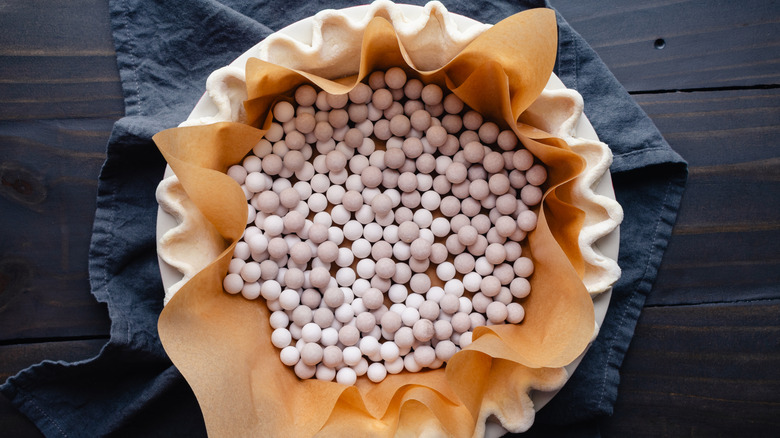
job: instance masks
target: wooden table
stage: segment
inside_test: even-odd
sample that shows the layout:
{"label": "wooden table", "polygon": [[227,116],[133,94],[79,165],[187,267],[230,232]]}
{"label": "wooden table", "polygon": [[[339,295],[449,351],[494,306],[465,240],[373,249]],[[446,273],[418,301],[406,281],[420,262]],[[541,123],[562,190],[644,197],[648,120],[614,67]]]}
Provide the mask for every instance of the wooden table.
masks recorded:
{"label": "wooden table", "polygon": [[[602,422],[605,436],[647,435],[652,436],[773,435],[780,427],[780,186],[780,3],[768,1],[699,1],[649,0],[645,2],[562,0],[552,2],[595,49],[659,127],[667,140],[690,164],[690,176],[674,234],[623,365],[619,396],[614,415]],[[96,303],[89,290],[87,260],[98,177],[112,123],[123,115],[123,103],[105,0],[8,0],[0,6],[0,283],[0,381],[43,359],[74,361],[94,356],[108,339],[110,322],[104,305]],[[0,435],[39,436],[37,429],[0,396]]]}

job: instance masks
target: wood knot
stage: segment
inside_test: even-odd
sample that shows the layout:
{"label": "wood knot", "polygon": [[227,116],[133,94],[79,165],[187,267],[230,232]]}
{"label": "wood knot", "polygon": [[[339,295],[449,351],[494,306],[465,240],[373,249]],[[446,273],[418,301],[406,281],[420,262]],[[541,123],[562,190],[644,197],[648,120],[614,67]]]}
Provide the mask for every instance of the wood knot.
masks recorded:
{"label": "wood knot", "polygon": [[3,163],[0,167],[0,194],[7,198],[28,206],[33,206],[39,204],[45,200],[47,196],[47,191],[41,177],[35,173],[27,169],[16,163]]}

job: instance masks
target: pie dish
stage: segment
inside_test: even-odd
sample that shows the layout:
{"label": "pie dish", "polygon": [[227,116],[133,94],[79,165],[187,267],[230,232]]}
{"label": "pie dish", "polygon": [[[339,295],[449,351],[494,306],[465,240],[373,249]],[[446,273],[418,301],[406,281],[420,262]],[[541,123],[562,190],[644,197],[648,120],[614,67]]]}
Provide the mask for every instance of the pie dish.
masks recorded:
{"label": "pie dish", "polygon": [[[328,77],[341,77],[355,68],[339,60],[354,58],[354,43],[341,50],[329,51],[332,41],[360,41],[363,31],[372,17],[382,16],[392,23],[402,44],[406,37],[408,46],[416,46],[410,53],[421,54],[416,63],[413,55],[411,61],[421,70],[429,70],[450,59],[490,27],[448,12],[437,2],[429,3],[425,8],[381,2],[370,5],[337,11],[326,11],[280,31],[248,51],[229,66],[214,73],[207,82],[207,93],[182,126],[201,126],[226,121],[243,122],[247,119],[241,103],[246,99],[244,65],[250,57],[258,57],[296,70],[310,69],[312,74]],[[566,89],[553,74],[538,99],[524,112],[522,121],[565,140],[571,149],[584,159],[587,167],[574,183],[573,191],[579,208],[586,212],[577,244],[585,261],[582,276],[584,285],[593,298],[597,324],[603,319],[609,299],[610,287],[619,276],[617,264],[617,228],[623,212],[614,200],[608,169],[612,157],[607,146],[599,142],[595,133],[582,112],[582,100],[576,92]],[[181,286],[185,284],[226,249],[214,228],[192,203],[169,169],[157,192],[161,208],[158,218],[158,249],[167,302]],[[555,391],[533,392],[532,399],[535,410],[544,405]],[[431,48],[446,46],[449,50],[436,50],[442,59],[430,58]],[[576,367],[580,357],[565,367],[570,372]],[[335,72],[327,69],[332,65],[340,66]]]}

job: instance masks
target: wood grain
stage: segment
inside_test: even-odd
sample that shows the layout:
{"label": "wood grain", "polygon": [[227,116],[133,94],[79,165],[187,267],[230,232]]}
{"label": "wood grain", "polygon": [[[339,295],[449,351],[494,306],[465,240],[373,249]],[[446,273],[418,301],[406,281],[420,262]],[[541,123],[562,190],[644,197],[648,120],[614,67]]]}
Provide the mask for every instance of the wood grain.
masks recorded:
{"label": "wood grain", "polygon": [[[627,2],[620,0],[551,0],[552,4],[597,52],[624,86],[631,92],[659,90],[697,89],[715,87],[754,86],[758,84],[777,84],[780,80],[780,14],[780,7],[777,2],[754,0],[735,2],[724,0],[695,1],[691,0],[654,0],[639,2]],[[665,44],[662,49],[656,49],[656,42],[661,38]]]}
{"label": "wood grain", "polygon": [[648,305],[685,304],[780,298],[780,249],[776,244],[780,238],[780,130],[777,125],[780,115],[780,89],[727,91],[641,95],[635,98],[656,124],[669,142],[689,163],[689,178],[676,225],[653,291],[648,298]]}
{"label": "wood grain", "polygon": [[[740,163],[757,162],[779,157],[780,126],[776,123],[780,118],[780,89],[754,89],[749,90],[729,90],[638,95],[633,96],[663,133],[665,138],[675,150],[690,162],[692,173],[712,174],[717,168],[695,169],[704,166],[718,166]],[[748,172],[744,178],[754,178]],[[723,145],[720,148],[712,145]]]}
{"label": "wood grain", "polygon": [[[0,56],[0,88],[0,120],[27,120],[75,117],[121,117],[124,113],[121,87],[116,69],[116,58],[113,53],[109,55],[60,55],[52,56],[28,55]],[[9,71],[9,66],[17,66],[13,71]]]}
{"label": "wood grain", "polygon": [[75,117],[121,117],[124,113],[121,88],[109,22],[107,1],[96,0],[53,1],[32,0],[5,2],[0,9],[0,68],[0,120],[15,120]]}
{"label": "wood grain", "polygon": [[0,227],[5,230],[0,256],[0,342],[30,338],[108,335],[109,321],[105,306],[97,303],[90,292],[87,271],[88,252],[94,214],[98,175],[105,157],[105,146],[113,119],[67,119],[9,123],[0,121],[0,182]]}
{"label": "wood grain", "polygon": [[614,417],[606,420],[604,436],[614,437],[629,436],[773,436],[780,426],[780,419],[777,415],[780,403],[780,300],[743,303],[663,307],[645,307],[621,371],[621,380]]}
{"label": "wood grain", "polygon": [[665,254],[656,282],[646,302],[646,306],[661,305],[694,304],[758,300],[780,297],[780,260],[778,256],[777,243],[780,239],[780,233],[776,230],[764,231],[736,232],[711,232],[686,235],[674,235]]}

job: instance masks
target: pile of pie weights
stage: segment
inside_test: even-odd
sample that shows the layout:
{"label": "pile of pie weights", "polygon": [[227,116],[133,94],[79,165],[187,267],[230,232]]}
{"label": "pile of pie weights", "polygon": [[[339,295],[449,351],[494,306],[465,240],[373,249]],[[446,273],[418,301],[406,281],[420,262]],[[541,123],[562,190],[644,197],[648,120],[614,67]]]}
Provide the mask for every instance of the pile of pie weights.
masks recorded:
{"label": "pile of pie weights", "polygon": [[512,130],[502,130],[437,85],[409,78],[401,68],[393,68],[375,72],[346,95],[334,95],[305,84],[295,90],[294,102],[280,101],[273,107],[274,120],[266,134],[241,163],[230,167],[227,173],[240,184],[248,201],[247,229],[237,245],[223,284],[225,291],[251,299],[264,298],[271,313],[272,344],[280,349],[280,359],[302,379],[315,378],[350,385],[363,375],[378,383],[389,374],[439,368],[461,349],[472,343],[472,331],[478,326],[521,322],[525,314],[519,301],[530,293],[529,277],[535,269],[530,258],[523,256],[521,244],[538,219],[532,208],[540,203],[547,170],[521,145]]}

